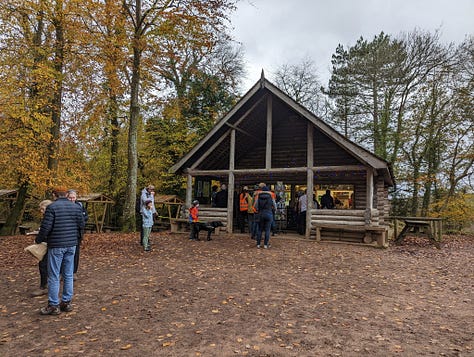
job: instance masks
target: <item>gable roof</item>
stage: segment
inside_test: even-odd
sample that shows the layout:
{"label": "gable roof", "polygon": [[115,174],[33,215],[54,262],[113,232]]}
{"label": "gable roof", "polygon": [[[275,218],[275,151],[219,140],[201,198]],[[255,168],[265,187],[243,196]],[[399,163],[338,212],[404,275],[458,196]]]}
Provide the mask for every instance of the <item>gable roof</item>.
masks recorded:
{"label": "gable roof", "polygon": [[262,70],[262,77],[238,102],[185,156],[169,169],[169,173],[183,173],[186,169],[201,166],[205,169],[225,169],[229,159],[229,151],[230,131],[234,129],[244,140],[236,140],[235,156],[246,147],[251,146],[265,145],[266,121],[267,110],[266,105],[266,99],[270,96],[272,101],[273,125],[284,122],[287,126],[289,120],[309,120],[315,128],[364,166],[373,169],[382,174],[386,183],[391,186],[394,184],[393,176],[388,162],[370,152],[364,148],[346,138],[315,115],[299,104],[265,78]]}

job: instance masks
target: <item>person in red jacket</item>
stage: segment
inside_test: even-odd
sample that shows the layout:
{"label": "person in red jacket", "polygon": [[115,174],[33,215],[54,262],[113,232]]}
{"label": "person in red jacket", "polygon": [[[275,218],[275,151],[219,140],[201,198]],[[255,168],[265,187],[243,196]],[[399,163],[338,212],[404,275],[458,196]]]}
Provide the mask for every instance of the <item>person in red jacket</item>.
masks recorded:
{"label": "person in red jacket", "polygon": [[189,210],[190,235],[190,240],[194,240],[198,241],[199,239],[199,225],[198,221],[199,209],[199,201],[195,200],[194,200]]}

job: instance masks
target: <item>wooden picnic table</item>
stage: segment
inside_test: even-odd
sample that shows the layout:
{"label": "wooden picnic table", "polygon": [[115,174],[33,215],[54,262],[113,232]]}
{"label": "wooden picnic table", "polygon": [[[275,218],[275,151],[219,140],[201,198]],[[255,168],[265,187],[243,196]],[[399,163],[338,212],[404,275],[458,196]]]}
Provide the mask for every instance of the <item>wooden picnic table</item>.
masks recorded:
{"label": "wooden picnic table", "polygon": [[[389,218],[394,221],[394,230],[395,244],[401,244],[404,238],[407,234],[420,235],[424,235],[428,237],[434,243],[437,248],[440,248],[440,243],[442,239],[442,218],[426,217],[405,217],[395,216]],[[398,222],[403,220],[404,226],[402,230],[399,234],[398,232]]]}

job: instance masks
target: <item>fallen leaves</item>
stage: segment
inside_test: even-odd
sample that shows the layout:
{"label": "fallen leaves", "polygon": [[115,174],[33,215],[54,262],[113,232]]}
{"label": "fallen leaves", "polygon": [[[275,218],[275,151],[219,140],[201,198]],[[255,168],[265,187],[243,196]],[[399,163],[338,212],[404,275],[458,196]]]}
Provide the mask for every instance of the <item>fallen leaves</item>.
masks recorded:
{"label": "fallen leaves", "polygon": [[[438,251],[430,247],[403,247],[418,253],[407,255],[398,247],[380,251],[355,246],[319,244],[297,240],[277,240],[271,256],[259,254],[248,238],[221,236],[210,242],[189,246],[184,235],[154,234],[155,254],[144,259],[138,244],[138,234],[87,235],[81,254],[80,274],[75,290],[76,315],[62,314],[56,318],[39,316],[24,292],[36,285],[39,279],[37,265],[21,257],[22,237],[4,241],[14,251],[0,254],[13,265],[0,269],[0,277],[4,285],[0,293],[0,356],[4,349],[20,355],[41,355],[45,349],[49,354],[78,355],[84,354],[111,355],[123,352],[128,355],[245,355],[254,356],[277,355],[309,355],[312,350],[324,355],[377,355],[381,353],[415,355],[445,353],[472,354],[472,343],[466,338],[471,322],[460,317],[472,304],[469,288],[472,284],[472,268],[468,263],[473,251]],[[44,340],[50,341],[48,346],[42,345]],[[54,331],[44,327],[55,326]],[[23,333],[15,332],[11,325]]]}

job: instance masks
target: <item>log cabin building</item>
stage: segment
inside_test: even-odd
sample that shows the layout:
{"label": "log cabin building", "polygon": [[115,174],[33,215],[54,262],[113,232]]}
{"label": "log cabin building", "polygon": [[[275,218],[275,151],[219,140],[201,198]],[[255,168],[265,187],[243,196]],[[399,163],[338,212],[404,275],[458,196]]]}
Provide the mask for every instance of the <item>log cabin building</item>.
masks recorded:
{"label": "log cabin building", "polygon": [[[292,220],[294,207],[298,193],[307,190],[308,196],[305,237],[309,239],[354,242],[386,247],[387,242],[389,205],[388,192],[394,181],[389,163],[349,140],[288,96],[265,78],[262,70],[262,77],[195,147],[170,169],[171,173],[182,174],[187,178],[186,207],[196,198],[200,201],[200,220],[222,220],[229,234],[233,232],[238,204],[238,194],[245,185],[251,188],[262,181],[277,193],[279,199],[276,217],[277,228],[287,233],[295,229]],[[211,186],[226,183],[228,190],[227,208],[216,208],[210,206]],[[340,202],[336,209],[317,209],[310,198],[312,192],[318,200],[328,188]]]}

